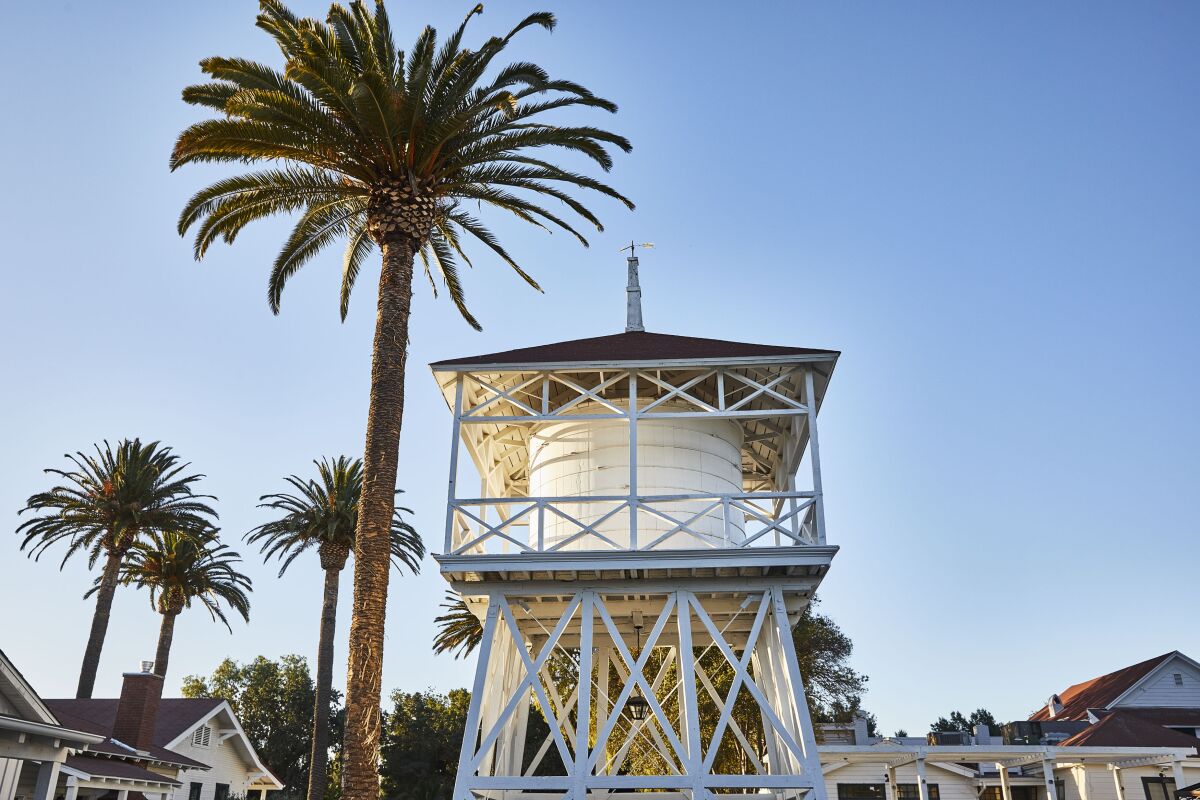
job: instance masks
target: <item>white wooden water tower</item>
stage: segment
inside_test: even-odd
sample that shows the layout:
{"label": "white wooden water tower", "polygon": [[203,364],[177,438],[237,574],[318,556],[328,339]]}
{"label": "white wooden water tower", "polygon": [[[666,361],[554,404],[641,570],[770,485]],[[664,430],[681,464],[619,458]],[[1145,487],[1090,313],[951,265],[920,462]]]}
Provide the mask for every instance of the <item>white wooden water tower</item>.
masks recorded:
{"label": "white wooden water tower", "polygon": [[[483,634],[454,795],[454,800],[617,796],[708,799],[713,793],[827,800],[790,630],[828,569],[837,547],[826,545],[816,419],[838,352],[647,333],[642,330],[636,258],[630,257],[630,312],[626,333],[438,362],[431,368],[454,414],[447,524],[440,571],[483,621]],[[761,717],[764,758],[730,713],[737,698],[749,698]],[[480,478],[478,492],[457,485],[464,449]],[[717,753],[741,747],[738,774],[717,772]],[[531,701],[542,711],[550,734],[536,738],[529,716]]]}

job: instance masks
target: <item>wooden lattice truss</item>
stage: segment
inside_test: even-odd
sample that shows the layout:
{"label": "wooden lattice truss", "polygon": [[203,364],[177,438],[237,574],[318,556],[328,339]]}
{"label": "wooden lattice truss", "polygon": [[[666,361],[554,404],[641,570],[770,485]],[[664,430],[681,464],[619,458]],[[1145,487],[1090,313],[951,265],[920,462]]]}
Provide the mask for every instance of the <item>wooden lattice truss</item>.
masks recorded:
{"label": "wooden lattice truss", "polygon": [[482,477],[486,494],[495,497],[527,496],[529,488],[528,458],[530,423],[559,420],[569,415],[573,419],[709,417],[734,419],[743,429],[742,469],[745,492],[786,490],[809,439],[809,398],[814,396],[818,407],[828,380],[829,364],[802,362],[721,366],[706,365],[647,368],[583,368],[439,372],[436,376],[456,419],[455,438],[461,434]]}
{"label": "wooden lattice truss", "polygon": [[[792,623],[808,599],[780,584],[760,584],[732,593],[697,584],[634,597],[589,588],[549,600],[496,592],[485,599],[484,632],[455,789],[455,800],[482,798],[559,797],[583,800],[591,794],[692,798],[768,793],[781,800],[803,796],[825,800],[825,791],[791,633]],[[735,718],[734,708],[751,709],[761,723],[748,732]],[[547,734],[534,737],[535,724]]]}

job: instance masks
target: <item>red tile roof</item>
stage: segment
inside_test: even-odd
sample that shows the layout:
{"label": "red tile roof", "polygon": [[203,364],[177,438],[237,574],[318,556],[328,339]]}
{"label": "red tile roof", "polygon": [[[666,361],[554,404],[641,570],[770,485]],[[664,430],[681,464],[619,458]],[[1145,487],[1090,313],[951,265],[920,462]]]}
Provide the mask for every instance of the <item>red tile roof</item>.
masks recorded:
{"label": "red tile roof", "polygon": [[635,361],[680,361],[704,359],[803,356],[824,356],[835,360],[839,351],[746,343],[645,332],[626,332],[612,335],[580,339],[436,362],[431,367],[490,365],[509,365]]}
{"label": "red tile roof", "polygon": [[1063,720],[1087,720],[1087,709],[1106,709],[1120,696],[1175,653],[1171,652],[1071,686],[1059,694],[1063,707],[1061,712],[1051,717],[1048,707],[1044,707],[1029,717],[1030,721]]}
{"label": "red tile roof", "polygon": [[1149,747],[1200,748],[1200,739],[1162,726],[1149,721],[1135,713],[1119,710],[1107,713],[1097,722],[1079,733],[1060,743],[1060,746]]}

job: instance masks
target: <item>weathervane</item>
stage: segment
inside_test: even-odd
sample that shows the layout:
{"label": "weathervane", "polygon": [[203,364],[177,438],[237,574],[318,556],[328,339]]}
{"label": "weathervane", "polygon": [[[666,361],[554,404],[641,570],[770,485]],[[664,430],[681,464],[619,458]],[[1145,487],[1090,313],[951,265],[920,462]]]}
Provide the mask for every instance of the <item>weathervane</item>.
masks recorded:
{"label": "weathervane", "polygon": [[641,291],[638,273],[639,261],[635,253],[636,247],[653,248],[653,243],[645,242],[638,244],[632,241],[630,245],[620,248],[620,252],[629,251],[627,258],[628,273],[627,290],[627,319],[626,332],[644,332],[641,301]]}

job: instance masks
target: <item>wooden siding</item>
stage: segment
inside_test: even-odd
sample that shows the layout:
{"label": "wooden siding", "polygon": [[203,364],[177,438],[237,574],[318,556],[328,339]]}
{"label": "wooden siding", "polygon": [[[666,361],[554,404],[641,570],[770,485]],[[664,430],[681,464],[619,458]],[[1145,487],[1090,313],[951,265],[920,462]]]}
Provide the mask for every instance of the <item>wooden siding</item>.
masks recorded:
{"label": "wooden siding", "polygon": [[[257,770],[240,754],[234,737],[219,741],[218,727],[228,729],[228,721],[220,722],[222,715],[218,714],[217,719],[206,723],[212,728],[209,747],[199,747],[192,744],[193,729],[188,731],[183,741],[172,749],[180,754],[210,766],[211,770],[182,770],[176,778],[181,784],[167,800],[188,800],[190,783],[195,782],[202,784],[200,800],[214,800],[216,783],[229,784],[230,795],[248,795],[251,782],[249,775]],[[256,789],[251,800],[258,800]]]}
{"label": "wooden siding", "polygon": [[[1149,675],[1140,685],[1134,687],[1129,696],[1120,701],[1115,707],[1165,707],[1200,708],[1200,671],[1180,658],[1175,657]],[[1182,685],[1176,685],[1175,675],[1181,675]]]}

